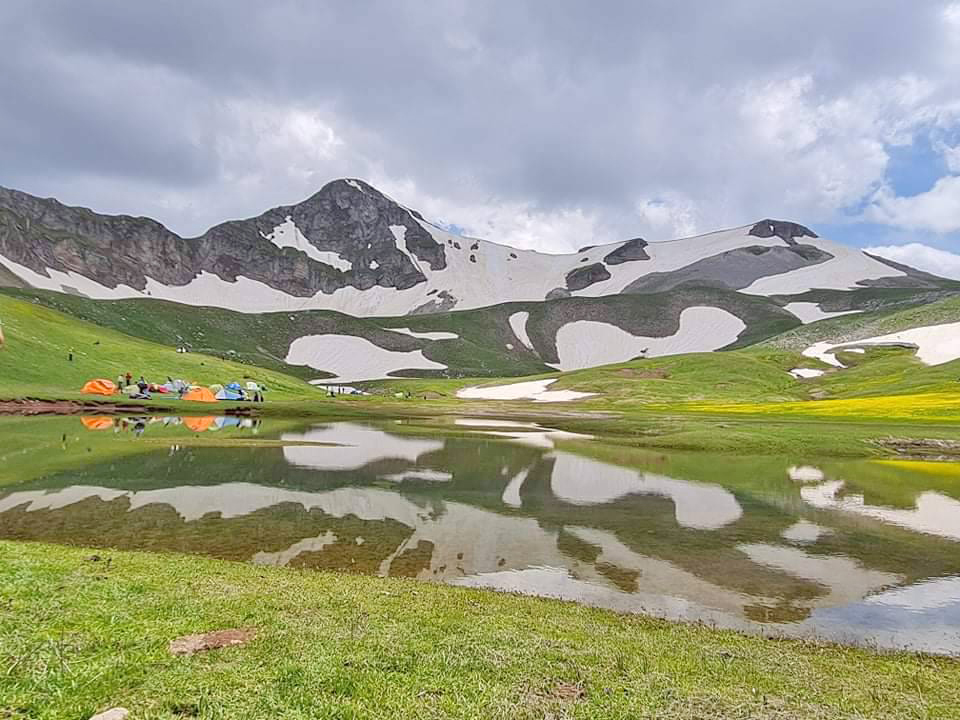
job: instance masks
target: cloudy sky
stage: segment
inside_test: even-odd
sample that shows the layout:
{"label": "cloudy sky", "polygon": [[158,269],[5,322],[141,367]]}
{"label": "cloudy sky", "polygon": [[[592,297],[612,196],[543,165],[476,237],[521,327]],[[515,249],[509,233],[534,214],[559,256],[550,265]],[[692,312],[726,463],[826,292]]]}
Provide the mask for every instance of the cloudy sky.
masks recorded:
{"label": "cloudy sky", "polygon": [[795,219],[840,242],[875,248],[899,260],[960,278],[960,2],[927,0],[694,1],[438,0],[319,2],[220,0],[185,2],[5,0],[0,5],[0,94],[0,184],[104,211],[154,216],[181,234],[193,235],[224,219],[250,216],[306,197],[334,177],[362,177],[402,202],[463,233],[555,252],[640,235],[654,241],[770,218]]}

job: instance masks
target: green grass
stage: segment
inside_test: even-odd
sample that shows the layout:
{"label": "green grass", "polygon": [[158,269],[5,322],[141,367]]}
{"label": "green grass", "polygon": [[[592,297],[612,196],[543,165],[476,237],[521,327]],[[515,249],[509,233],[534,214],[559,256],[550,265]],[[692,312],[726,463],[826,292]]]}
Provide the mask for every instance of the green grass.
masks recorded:
{"label": "green grass", "polygon": [[[557,378],[554,388],[596,393],[595,397],[560,406],[457,400],[456,390],[470,384],[512,382],[516,379],[463,379],[425,378],[369,383],[376,396],[328,398],[301,380],[278,372],[197,353],[176,353],[173,347],[135,338],[12,296],[0,295],[0,312],[9,341],[0,354],[0,399],[22,397],[95,400],[99,396],[80,396],[80,386],[91,377],[113,378],[120,372],[145,373],[148,379],[161,381],[169,375],[204,384],[251,378],[270,386],[269,402],[256,409],[264,415],[299,417],[429,415],[484,413],[543,419],[547,424],[609,435],[621,443],[647,447],[771,453],[798,450],[820,455],[858,455],[885,454],[873,441],[884,436],[958,439],[960,361],[930,368],[920,364],[909,352],[881,349],[850,357],[851,368],[799,383],[786,372],[793,367],[819,364],[792,351],[763,347],[720,353],[705,353],[651,359],[564,373],[531,376]],[[487,333],[500,333],[499,315],[514,308],[506,306],[483,312],[404,318],[403,323],[417,330],[467,331],[455,324],[462,317],[489,319]],[[203,406],[155,396],[152,405],[178,412],[220,413],[226,404]],[[73,346],[76,360],[67,362],[67,351]],[[397,391],[413,395],[411,399],[392,397]],[[132,301],[139,309],[146,301]]]}
{"label": "green grass", "polygon": [[[0,313],[6,337],[6,346],[0,350],[0,399],[36,395],[43,397],[77,397],[84,383],[91,378],[104,378],[115,381],[119,373],[131,372],[135,378],[142,374],[151,382],[165,382],[168,376],[204,385],[251,379],[270,387],[270,398],[279,400],[323,396],[316,389],[301,380],[282,373],[197,353],[177,353],[174,346],[164,346],[89,323],[28,301],[0,295]],[[70,363],[67,355],[72,347],[75,359]]]}
{"label": "green grass", "polygon": [[[390,579],[268,568],[196,557],[103,551],[98,562],[82,549],[2,542],[0,546],[0,658],[0,715],[9,718],[83,718],[113,705],[128,707],[135,718],[565,718],[960,718],[960,664],[954,661],[748,637],[736,633],[612,613],[559,602]],[[187,657],[173,657],[166,651],[169,641],[181,635],[231,627],[254,628],[258,635],[248,645]]]}
{"label": "green grass", "polygon": [[[874,311],[847,315],[827,319],[792,329],[762,342],[758,346],[786,350],[801,351],[817,342],[826,341],[840,343],[854,341],[901,331],[912,328],[960,321],[960,294],[939,301],[921,305],[904,307],[894,305]],[[821,298],[809,298],[810,302]]]}

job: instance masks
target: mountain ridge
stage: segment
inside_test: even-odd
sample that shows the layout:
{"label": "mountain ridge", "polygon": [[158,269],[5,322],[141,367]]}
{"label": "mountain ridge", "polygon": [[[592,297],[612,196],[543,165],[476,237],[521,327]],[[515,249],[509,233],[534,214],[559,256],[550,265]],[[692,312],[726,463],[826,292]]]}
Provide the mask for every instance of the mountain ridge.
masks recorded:
{"label": "mountain ridge", "polygon": [[[690,285],[727,288],[752,294],[789,295],[815,290],[851,290],[881,279],[890,284],[929,287],[930,282],[853,249],[824,240],[807,227],[794,222],[766,219],[750,224],[691,237],[653,242],[636,238],[584,248],[576,253],[549,254],[451,234],[357,178],[333,180],[299,203],[274,207],[255,217],[225,221],[192,238],[181,237],[150,217],[103,214],[14,190],[0,189],[0,268],[29,286],[105,299],[156,297],[196,305],[210,305],[248,312],[309,309],[330,309],[361,316],[419,314],[476,308],[506,302],[650,292]],[[823,264],[825,272],[792,287],[751,287],[773,277],[809,270]]]}

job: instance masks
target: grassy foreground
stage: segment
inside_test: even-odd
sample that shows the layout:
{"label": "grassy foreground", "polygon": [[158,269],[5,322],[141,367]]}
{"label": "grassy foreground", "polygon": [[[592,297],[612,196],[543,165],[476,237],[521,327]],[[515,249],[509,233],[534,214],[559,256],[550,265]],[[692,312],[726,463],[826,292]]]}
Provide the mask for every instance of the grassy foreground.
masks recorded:
{"label": "grassy foreground", "polygon": [[[0,718],[82,718],[117,704],[131,709],[133,718],[563,718],[934,718],[960,717],[960,662],[762,639],[701,627],[615,614],[565,603],[390,579],[278,569],[194,557],[112,552],[95,561],[89,550],[1,542],[0,553]],[[166,650],[170,640],[181,635],[234,627],[256,629],[257,637],[247,646],[176,658]]]}

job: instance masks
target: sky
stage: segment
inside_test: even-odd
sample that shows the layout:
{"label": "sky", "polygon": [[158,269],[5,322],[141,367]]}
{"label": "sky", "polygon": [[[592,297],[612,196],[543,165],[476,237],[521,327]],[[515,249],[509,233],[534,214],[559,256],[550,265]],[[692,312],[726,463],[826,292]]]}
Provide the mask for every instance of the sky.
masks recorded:
{"label": "sky", "polygon": [[960,279],[960,0],[747,1],[527,0],[203,1],[5,0],[0,5],[0,184],[104,212],[152,216],[184,236],[198,235],[213,224],[302,200],[336,177],[362,177],[398,201],[463,234],[556,253],[637,236],[655,241],[747,224],[768,217],[804,223],[824,236]]}

